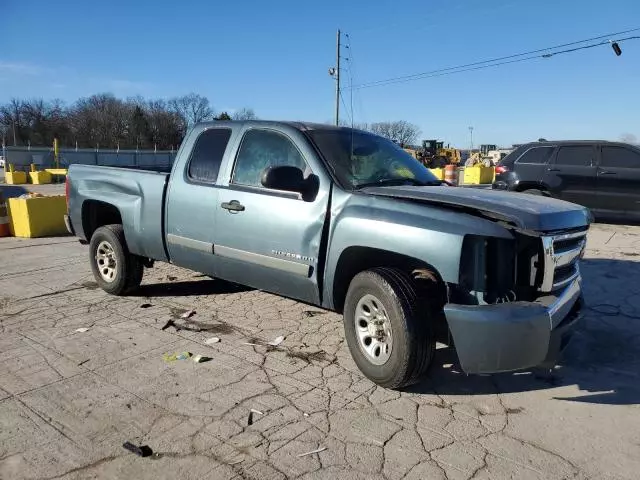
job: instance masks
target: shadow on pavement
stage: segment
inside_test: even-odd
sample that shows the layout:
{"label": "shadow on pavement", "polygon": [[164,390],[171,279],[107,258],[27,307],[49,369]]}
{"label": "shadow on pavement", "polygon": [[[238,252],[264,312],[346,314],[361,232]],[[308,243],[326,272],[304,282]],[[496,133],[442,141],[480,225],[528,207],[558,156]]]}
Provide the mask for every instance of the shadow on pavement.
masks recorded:
{"label": "shadow on pavement", "polygon": [[583,319],[566,349],[559,365],[552,373],[533,370],[524,372],[489,375],[465,375],[460,369],[455,351],[450,348],[438,349],[428,376],[420,383],[406,390],[415,393],[434,393],[448,395],[475,395],[532,391],[574,385],[582,391],[580,395],[565,397],[553,397],[558,400],[600,404],[625,405],[640,404],[640,311],[635,311],[627,299],[635,297],[632,288],[640,289],[640,262],[615,259],[589,259],[582,262],[586,304]]}
{"label": "shadow on pavement", "polygon": [[193,281],[181,281],[142,285],[132,296],[141,297],[163,297],[174,296],[178,297],[238,293],[253,290],[249,288],[221,280],[195,280]]}

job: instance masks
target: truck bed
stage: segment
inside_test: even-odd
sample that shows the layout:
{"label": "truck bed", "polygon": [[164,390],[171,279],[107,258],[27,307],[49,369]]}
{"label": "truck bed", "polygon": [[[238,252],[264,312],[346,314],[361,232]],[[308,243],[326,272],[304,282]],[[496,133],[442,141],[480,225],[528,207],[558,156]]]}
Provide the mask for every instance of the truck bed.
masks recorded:
{"label": "truck bed", "polygon": [[70,166],[68,176],[70,183],[69,202],[69,213],[78,236],[88,241],[90,236],[85,230],[87,227],[86,202],[102,202],[116,207],[120,214],[129,250],[134,254],[162,261],[168,261],[164,238],[164,200],[169,174],[148,170],[114,167],[92,166],[74,164]]}

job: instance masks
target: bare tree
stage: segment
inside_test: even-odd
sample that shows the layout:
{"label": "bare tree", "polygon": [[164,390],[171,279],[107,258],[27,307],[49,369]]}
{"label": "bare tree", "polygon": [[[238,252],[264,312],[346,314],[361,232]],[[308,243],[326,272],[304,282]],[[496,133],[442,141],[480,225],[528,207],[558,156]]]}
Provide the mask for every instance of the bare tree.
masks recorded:
{"label": "bare tree", "polygon": [[8,132],[10,139],[8,143],[12,143],[13,145],[24,144],[25,136],[28,137],[24,131],[23,123],[24,111],[24,101],[14,98],[8,103],[0,107],[0,121]]}
{"label": "bare tree", "polygon": [[[67,106],[60,100],[47,101],[42,99],[23,100],[15,99],[0,105],[0,135],[7,145],[14,145],[50,146],[56,137],[61,145],[94,148],[151,148],[168,149],[179,145],[190,126],[197,122],[212,119],[231,119],[225,112],[216,117],[208,99],[195,93],[167,101],[161,100],[146,100],[142,97],[132,97],[122,100],[106,92],[77,100],[74,104]],[[257,118],[254,111],[248,107],[235,113],[234,118],[250,119]]]}
{"label": "bare tree", "polygon": [[253,109],[244,107],[232,113],[231,118],[234,120],[255,120],[258,118]]}
{"label": "bare tree", "polygon": [[421,132],[418,126],[403,120],[398,121],[389,121],[374,123],[370,125],[370,131],[379,135],[386,137],[395,142],[401,145],[410,145],[416,143]]}
{"label": "bare tree", "polygon": [[185,123],[185,127],[188,128],[199,122],[213,119],[215,112],[211,106],[208,98],[194,93],[190,93],[181,97],[174,98],[169,101],[169,107],[175,112],[179,114]]}
{"label": "bare tree", "polygon": [[634,144],[637,143],[637,136],[631,133],[625,133],[620,136],[620,141],[626,143]]}

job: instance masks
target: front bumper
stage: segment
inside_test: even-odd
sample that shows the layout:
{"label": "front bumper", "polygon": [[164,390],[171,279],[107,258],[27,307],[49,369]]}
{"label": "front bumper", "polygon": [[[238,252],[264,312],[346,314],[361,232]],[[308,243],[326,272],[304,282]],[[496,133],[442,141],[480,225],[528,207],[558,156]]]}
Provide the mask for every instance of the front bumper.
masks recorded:
{"label": "front bumper", "polygon": [[582,296],[580,276],[556,296],[544,297],[535,302],[515,302],[492,305],[469,305],[447,304],[444,310],[462,369],[466,373],[494,373],[521,370],[538,366],[549,367],[555,364],[561,351],[568,342],[573,328],[581,317]]}

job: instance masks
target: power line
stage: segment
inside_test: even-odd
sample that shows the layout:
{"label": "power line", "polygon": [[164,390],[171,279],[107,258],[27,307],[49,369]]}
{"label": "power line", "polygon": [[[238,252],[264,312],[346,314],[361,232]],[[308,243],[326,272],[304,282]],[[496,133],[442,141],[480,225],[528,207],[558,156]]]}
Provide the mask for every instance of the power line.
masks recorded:
{"label": "power line", "polygon": [[345,111],[349,114],[349,123],[352,124],[353,122],[352,112],[349,111],[347,107],[346,103],[342,94],[342,92],[340,92],[339,96]]}
{"label": "power line", "polygon": [[[572,46],[625,34],[633,32],[640,31],[640,27],[624,31],[612,33],[586,39],[530,51],[471,63],[403,76],[393,77],[386,79],[364,83],[350,87],[356,89],[368,88],[378,86],[383,86],[395,83],[403,83],[409,81],[464,72],[531,60],[539,58],[547,58],[557,55],[572,52],[589,48],[593,48],[610,43],[609,39],[598,43],[570,49],[554,52],[552,51],[562,48]],[[624,41],[639,38],[637,37],[628,37],[614,41],[620,43]],[[537,55],[543,52],[548,52],[542,55]]]}

